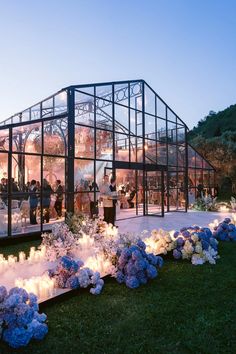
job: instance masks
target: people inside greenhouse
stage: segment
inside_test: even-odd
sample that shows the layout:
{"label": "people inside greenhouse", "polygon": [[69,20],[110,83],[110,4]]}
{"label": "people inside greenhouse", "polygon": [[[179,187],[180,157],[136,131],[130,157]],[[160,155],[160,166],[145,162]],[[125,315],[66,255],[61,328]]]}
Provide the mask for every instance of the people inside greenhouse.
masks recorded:
{"label": "people inside greenhouse", "polygon": [[29,196],[30,214],[30,224],[33,225],[37,224],[36,216],[37,212],[38,200],[37,191],[36,180],[33,179],[30,183],[29,192]]}
{"label": "people inside greenhouse", "polygon": [[1,180],[0,187],[0,192],[2,201],[7,205],[7,195],[8,191],[7,180],[6,178],[2,178]]}
{"label": "people inside greenhouse", "polygon": [[135,190],[134,186],[131,186],[131,190],[128,201],[129,205],[130,208],[134,208],[134,198],[136,194],[136,190]]}
{"label": "people inside greenhouse", "polygon": [[98,209],[99,191],[97,183],[93,181],[90,187],[90,192],[89,196],[90,198],[90,217],[92,218],[98,216],[99,211]]}
{"label": "people inside greenhouse", "polygon": [[61,180],[56,180],[56,187],[55,192],[56,198],[54,207],[57,213],[57,219],[62,217],[62,211],[63,193],[63,188],[61,184]]}
{"label": "people inside greenhouse", "polygon": [[49,223],[50,217],[49,207],[50,207],[51,196],[53,193],[53,191],[50,185],[46,179],[44,177],[42,187],[42,199],[43,217],[43,222],[46,221],[46,223]]}
{"label": "people inside greenhouse", "polygon": [[110,189],[112,193],[112,197],[113,205],[112,210],[110,223],[113,225],[115,225],[116,215],[116,208],[118,196],[116,188],[116,179],[115,177],[111,177],[110,184]]}
{"label": "people inside greenhouse", "polygon": [[100,197],[103,203],[104,215],[104,221],[106,221],[108,223],[112,223],[113,207],[112,192],[110,188],[109,180],[109,176],[107,175],[105,175],[103,180],[103,184],[102,184],[99,189],[101,194]]}
{"label": "people inside greenhouse", "polygon": [[204,187],[201,180],[199,180],[199,184],[197,186],[197,198],[202,198],[204,195]]}

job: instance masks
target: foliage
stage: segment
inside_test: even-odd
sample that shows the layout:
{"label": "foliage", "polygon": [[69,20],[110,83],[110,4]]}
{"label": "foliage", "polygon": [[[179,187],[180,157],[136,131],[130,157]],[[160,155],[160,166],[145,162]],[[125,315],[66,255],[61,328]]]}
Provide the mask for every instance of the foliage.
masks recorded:
{"label": "foliage", "polygon": [[204,197],[198,198],[197,198],[193,206],[194,209],[200,211],[217,211],[217,198],[214,198],[209,195]]}

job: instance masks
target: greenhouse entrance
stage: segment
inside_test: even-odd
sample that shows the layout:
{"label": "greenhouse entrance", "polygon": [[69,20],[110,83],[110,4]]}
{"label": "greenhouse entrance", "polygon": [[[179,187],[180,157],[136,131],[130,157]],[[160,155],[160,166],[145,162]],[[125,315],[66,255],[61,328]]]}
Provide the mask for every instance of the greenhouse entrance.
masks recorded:
{"label": "greenhouse entrance", "polygon": [[119,220],[146,215],[157,216],[164,216],[164,172],[160,170],[157,170],[157,166],[153,165],[147,166],[145,170],[141,169],[141,167],[136,164],[131,167],[126,165],[125,163],[119,163],[119,167],[109,171],[107,169],[107,174],[114,174],[116,177],[116,184],[119,196],[119,206],[117,209],[117,220]]}

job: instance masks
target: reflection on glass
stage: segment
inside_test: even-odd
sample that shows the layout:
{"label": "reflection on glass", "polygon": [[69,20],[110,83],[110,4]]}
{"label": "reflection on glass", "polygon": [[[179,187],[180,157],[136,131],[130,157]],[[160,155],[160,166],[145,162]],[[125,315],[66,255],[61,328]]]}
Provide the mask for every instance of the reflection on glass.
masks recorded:
{"label": "reflection on glass", "polygon": [[9,148],[9,130],[7,129],[0,129],[0,151],[7,151]]}
{"label": "reflection on glass", "polygon": [[44,152],[45,154],[56,155],[63,155],[67,154],[67,137],[68,133],[67,128],[67,119],[58,119],[56,120],[48,121],[44,123],[44,136],[43,134],[44,142]]}
{"label": "reflection on glass", "polygon": [[75,91],[75,123],[78,123],[90,126],[94,126],[94,97],[92,96],[87,95],[83,93]]}
{"label": "reflection on glass", "polygon": [[96,158],[98,159],[111,160],[113,156],[113,136],[112,132],[103,130],[96,130]]}
{"label": "reflection on glass", "polygon": [[129,161],[129,137],[126,135],[118,133],[115,133],[115,160],[120,161]]}
{"label": "reflection on glass", "polygon": [[77,126],[76,124],[75,129],[75,157],[86,158],[94,158],[94,129],[92,128],[81,126]]}

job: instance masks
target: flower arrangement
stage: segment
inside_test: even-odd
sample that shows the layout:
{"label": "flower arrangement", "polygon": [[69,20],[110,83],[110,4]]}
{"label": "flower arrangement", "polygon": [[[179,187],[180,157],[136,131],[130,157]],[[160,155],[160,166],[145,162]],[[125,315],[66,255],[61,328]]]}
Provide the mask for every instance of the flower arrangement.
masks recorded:
{"label": "flower arrangement", "polygon": [[150,236],[145,238],[144,241],[147,247],[147,252],[151,252],[157,255],[161,254],[165,255],[169,252],[175,248],[175,240],[173,239],[172,238],[170,233],[161,229],[159,230],[155,229],[151,231],[151,235]]}
{"label": "flower arrangement", "polygon": [[125,283],[127,287],[133,289],[138,287],[142,284],[146,284],[148,280],[157,277],[158,273],[158,268],[161,268],[163,264],[163,260],[160,256],[156,256],[151,253],[149,254],[145,252],[146,246],[143,241],[139,240],[136,245],[132,245],[128,247],[123,248],[122,250],[118,250],[118,269],[115,275],[118,283]]}
{"label": "flower arrangement", "polygon": [[217,211],[218,209],[217,203],[217,199],[216,197],[214,198],[209,195],[205,196],[203,196],[199,198],[197,198],[193,206],[193,209],[200,211]]}
{"label": "flower arrangement", "polygon": [[76,261],[72,258],[68,256],[64,256],[60,258],[60,259],[58,264],[56,268],[48,271],[49,276],[55,278],[55,285],[60,288],[69,288],[71,289],[86,288],[90,285],[94,286],[90,289],[90,293],[97,295],[101,293],[104,283],[103,279],[100,278],[100,273],[95,271],[95,272],[88,268],[82,268],[84,264],[81,260]]}
{"label": "flower arrangement", "polygon": [[24,289],[16,287],[11,289],[8,293],[4,286],[0,286],[0,337],[13,348],[19,348],[25,346],[27,346],[31,339],[42,340],[49,330],[45,322],[47,318],[45,314],[38,314],[39,309],[36,296],[31,293],[27,293]]}
{"label": "flower arrangement", "polygon": [[75,252],[78,247],[77,239],[73,233],[69,229],[68,225],[64,223],[57,223],[52,226],[52,233],[42,233],[42,242],[40,247],[46,247],[46,258],[50,261],[54,261],[59,258],[65,255],[70,255]]}
{"label": "flower arrangement", "polygon": [[199,226],[195,225],[196,226],[184,227],[179,231],[174,232],[172,236],[176,243],[176,245],[173,251],[173,256],[176,260],[181,259],[186,259],[191,260],[192,264],[196,265],[201,264],[208,262],[211,264],[215,264],[218,257],[219,259],[217,248],[218,250],[218,244],[217,240],[213,236],[211,230],[208,228],[200,228]]}
{"label": "flower arrangement", "polygon": [[231,241],[236,242],[236,227],[234,223],[232,223],[230,218],[225,218],[223,221],[223,222],[214,225],[213,228],[213,236],[217,239],[221,241]]}

